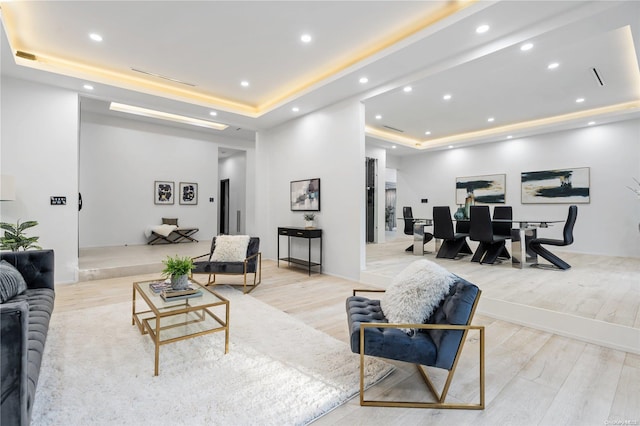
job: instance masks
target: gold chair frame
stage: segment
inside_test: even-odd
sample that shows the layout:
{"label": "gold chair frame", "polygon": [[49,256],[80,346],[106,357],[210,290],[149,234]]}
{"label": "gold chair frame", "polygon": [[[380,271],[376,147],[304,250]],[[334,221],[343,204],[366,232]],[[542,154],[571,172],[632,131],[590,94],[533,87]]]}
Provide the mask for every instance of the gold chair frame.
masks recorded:
{"label": "gold chair frame", "polygon": [[[485,345],[484,341],[485,333],[485,327],[472,325],[422,324],[376,323],[360,323],[360,330],[360,406],[367,406],[448,409],[468,409],[481,410],[485,408]],[[415,364],[423,379],[437,402],[398,401],[384,400],[365,400],[364,374],[365,346],[365,328],[401,328],[455,330],[463,330],[463,335],[451,369],[448,374],[441,393],[436,390],[432,381],[421,364]],[[469,330],[477,330],[479,334],[479,403],[446,403],[445,399],[449,390],[459,360],[468,334]],[[469,324],[472,320],[481,294],[479,289],[469,317]],[[353,290],[353,296],[358,292],[384,292],[384,290]]]}
{"label": "gold chair frame", "polygon": [[[223,273],[217,272],[208,273],[208,280],[205,286],[217,285],[216,280],[216,275],[243,275],[243,284],[229,284],[225,283],[224,285],[228,285],[234,287],[243,287],[243,294],[247,294],[254,290],[261,282],[261,251],[244,259],[243,264],[243,273]],[[251,274],[253,272],[247,272],[248,262],[257,257],[256,273],[254,271],[253,284],[247,285],[247,274]],[[193,260],[210,255],[209,253],[193,258]],[[203,272],[198,274],[207,274]]]}

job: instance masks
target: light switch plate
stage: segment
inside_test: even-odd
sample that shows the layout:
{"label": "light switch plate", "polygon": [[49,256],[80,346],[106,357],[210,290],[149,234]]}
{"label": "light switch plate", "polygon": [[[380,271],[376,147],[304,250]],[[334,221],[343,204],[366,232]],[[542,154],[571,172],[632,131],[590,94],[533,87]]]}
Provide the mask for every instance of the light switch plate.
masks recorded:
{"label": "light switch plate", "polygon": [[66,196],[51,196],[50,199],[50,204],[53,205],[66,205]]}

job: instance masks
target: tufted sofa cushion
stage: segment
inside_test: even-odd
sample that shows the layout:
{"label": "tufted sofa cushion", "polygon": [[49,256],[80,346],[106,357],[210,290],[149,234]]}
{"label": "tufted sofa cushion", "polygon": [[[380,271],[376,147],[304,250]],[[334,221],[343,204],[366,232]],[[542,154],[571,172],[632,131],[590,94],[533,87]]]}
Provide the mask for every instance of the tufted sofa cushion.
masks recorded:
{"label": "tufted sofa cushion", "polygon": [[[365,329],[365,354],[451,370],[464,332],[460,330],[419,330],[411,336],[397,328],[372,328]],[[469,322],[475,300],[479,291],[478,287],[461,278],[456,276],[449,293],[425,323],[430,324],[442,324],[465,325]],[[350,335],[350,341],[352,352],[360,353],[360,324],[375,322],[388,323],[381,310],[379,300],[374,300],[359,296],[352,296],[347,299],[346,305]]]}

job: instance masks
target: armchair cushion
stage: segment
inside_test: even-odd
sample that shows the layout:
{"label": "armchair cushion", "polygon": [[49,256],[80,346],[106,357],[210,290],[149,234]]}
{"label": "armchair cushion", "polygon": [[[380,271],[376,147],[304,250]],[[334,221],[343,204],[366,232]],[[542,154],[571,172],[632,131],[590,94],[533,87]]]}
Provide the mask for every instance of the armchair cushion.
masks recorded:
{"label": "armchair cushion", "polygon": [[0,260],[0,303],[4,303],[18,295],[24,293],[27,288],[27,285],[22,275],[15,267],[5,260]]}
{"label": "armchair cushion", "polygon": [[[449,288],[454,281],[455,276],[434,262],[423,259],[412,263],[396,276],[380,301],[380,306],[387,320],[392,323],[403,324],[419,324],[424,322],[434,311],[449,292]],[[401,329],[410,334],[414,334],[412,329]]]}
{"label": "armchair cushion", "polygon": [[247,248],[249,244],[250,237],[247,235],[222,235],[216,237],[215,244],[215,248],[212,254],[211,259],[212,262],[243,262],[247,256]]}

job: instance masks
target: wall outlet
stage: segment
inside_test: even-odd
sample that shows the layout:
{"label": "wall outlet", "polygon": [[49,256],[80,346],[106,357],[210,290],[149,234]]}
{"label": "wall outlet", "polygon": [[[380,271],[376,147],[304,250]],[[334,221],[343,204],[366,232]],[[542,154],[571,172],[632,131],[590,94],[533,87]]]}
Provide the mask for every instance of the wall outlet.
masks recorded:
{"label": "wall outlet", "polygon": [[423,198],[422,200],[421,198],[421,203],[428,203],[428,199],[427,198]]}
{"label": "wall outlet", "polygon": [[214,202],[214,198],[212,197],[210,197],[209,200],[210,203],[213,203]]}

